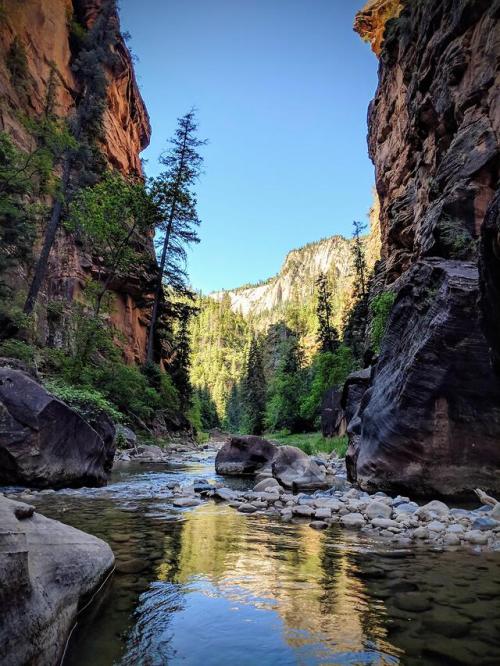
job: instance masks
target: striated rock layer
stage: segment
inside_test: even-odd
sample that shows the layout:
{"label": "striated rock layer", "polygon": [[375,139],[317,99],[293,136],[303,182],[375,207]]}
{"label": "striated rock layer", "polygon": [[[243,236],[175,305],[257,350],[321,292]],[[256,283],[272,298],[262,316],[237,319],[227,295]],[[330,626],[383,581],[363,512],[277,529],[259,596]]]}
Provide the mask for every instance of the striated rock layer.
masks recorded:
{"label": "striated rock layer", "polygon": [[498,359],[499,314],[495,295],[499,294],[498,209],[494,199],[498,186],[500,114],[498,110],[500,35],[499,28],[500,2],[488,0],[406,0],[399,15],[376,27],[377,7],[386,3],[376,0],[370,3],[372,21],[366,34],[364,22],[355,24],[363,36],[373,40],[383,36],[380,48],[379,85],[369,111],[369,153],[375,165],[382,240],[382,257],[378,277],[398,293],[371,385],[362,400],[351,435],[348,465],[351,477],[367,488],[396,488],[416,492],[459,493],[478,485],[500,492],[500,387],[490,359]]}
{"label": "striated rock layer", "polygon": [[[2,4],[2,19],[0,23],[0,131],[7,131],[21,149],[28,150],[33,147],[32,140],[22,124],[22,115],[33,117],[40,115],[44,109],[52,70],[55,72],[55,110],[61,118],[71,114],[80,92],[79,83],[72,69],[72,19],[77,18],[85,27],[91,25],[104,0],[26,0],[21,3],[16,0],[6,0]],[[121,36],[112,48],[116,56],[112,69],[107,72],[108,86],[107,106],[104,116],[104,140],[101,148],[109,164],[125,175],[142,176],[140,152],[148,145],[151,131],[148,114],[137,85],[130,54]],[[122,335],[125,357],[130,361],[144,361],[148,311],[142,295],[149,292],[151,275],[132,275],[120,283],[112,285],[115,299],[111,319]],[[74,238],[61,230],[51,253],[48,279],[41,297],[42,304],[54,298],[70,301],[78,297],[86,279],[97,271],[95,259],[84,254]],[[7,64],[8,54],[15,39],[26,55],[27,77],[23,86],[13,83]],[[54,331],[54,322],[42,317],[38,325],[41,339],[57,343],[59,331]],[[21,271],[10,280],[18,288],[26,289],[28,277]]]}

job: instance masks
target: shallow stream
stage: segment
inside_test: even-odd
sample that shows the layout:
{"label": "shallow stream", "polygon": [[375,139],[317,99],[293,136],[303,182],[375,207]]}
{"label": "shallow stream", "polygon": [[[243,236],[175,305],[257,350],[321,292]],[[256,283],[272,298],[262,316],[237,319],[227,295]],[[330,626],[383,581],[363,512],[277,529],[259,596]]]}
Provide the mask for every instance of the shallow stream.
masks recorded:
{"label": "shallow stream", "polygon": [[215,666],[321,665],[468,664],[487,666],[500,665],[500,553],[413,551],[392,551],[355,533],[334,526],[324,532],[313,531],[307,523],[285,524],[263,516],[245,516],[230,507],[210,501],[192,509],[173,509],[167,488],[168,482],[190,483],[196,478],[215,479],[212,455],[208,453],[193,456],[191,460],[175,467],[131,465],[115,471],[109,487],[39,496],[35,503],[40,512],[108,540],[117,558],[117,570],[106,589],[81,619],[69,645],[65,665],[78,666],[142,665],[157,666],[168,664]]}

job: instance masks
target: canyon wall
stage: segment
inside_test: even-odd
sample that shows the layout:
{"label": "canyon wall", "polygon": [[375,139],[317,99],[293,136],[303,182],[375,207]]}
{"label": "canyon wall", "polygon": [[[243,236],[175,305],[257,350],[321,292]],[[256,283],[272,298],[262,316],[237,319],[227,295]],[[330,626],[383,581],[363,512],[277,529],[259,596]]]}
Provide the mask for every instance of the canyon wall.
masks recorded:
{"label": "canyon wall", "polygon": [[[63,118],[71,114],[80,93],[78,80],[72,69],[72,32],[75,18],[84,27],[90,27],[104,0],[9,0],[2,3],[0,22],[0,87],[2,91],[0,103],[0,130],[7,132],[22,150],[33,149],[33,141],[22,122],[22,116],[38,117],[44,109],[51,75],[55,80],[55,112]],[[137,85],[130,53],[123,39],[120,37],[112,47],[115,55],[113,66],[107,70],[108,87],[106,108],[103,121],[104,137],[101,149],[109,164],[127,176],[142,176],[140,153],[148,144],[151,132],[148,115]],[[86,280],[96,269],[94,258],[85,254],[72,236],[61,230],[56,240],[50,257],[48,277],[41,298],[38,327],[42,341],[55,340],[63,334],[44,312],[44,306],[53,299],[73,300],[78,297]],[[148,292],[151,275],[135,275],[114,285],[114,304],[110,317],[120,332],[126,359],[131,362],[143,360],[147,330],[148,311],[142,295]],[[14,42],[26,55],[27,76],[22,86],[13,82],[7,64],[8,56]],[[26,290],[29,276],[20,271],[12,279],[20,290]],[[151,251],[151,272],[154,273],[153,247],[149,240]],[[112,19],[118,23],[119,19],[116,14]]]}
{"label": "canyon wall", "polygon": [[376,168],[376,189],[379,195],[382,253],[377,278],[397,294],[372,380],[350,429],[349,467],[353,476],[364,488],[382,488],[418,492],[458,493],[479,485],[500,492],[500,380],[492,360],[498,363],[499,337],[499,242],[498,189],[500,114],[499,109],[500,3],[496,0],[409,0],[391,3],[386,0],[372,0],[357,18],[355,27],[380,56],[378,88],[369,109],[368,150]]}

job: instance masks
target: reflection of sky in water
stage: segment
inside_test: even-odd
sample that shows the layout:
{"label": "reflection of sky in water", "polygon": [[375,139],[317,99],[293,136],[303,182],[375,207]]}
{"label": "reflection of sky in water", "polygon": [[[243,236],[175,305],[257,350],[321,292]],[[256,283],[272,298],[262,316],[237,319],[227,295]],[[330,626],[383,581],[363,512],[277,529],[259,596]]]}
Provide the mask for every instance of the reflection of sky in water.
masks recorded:
{"label": "reflection of sky in water", "polygon": [[[487,666],[500,665],[500,604],[500,554],[444,553],[414,550],[397,560],[394,553],[380,552],[380,545],[355,532],[333,528],[322,533],[311,529],[307,523],[287,524],[255,515],[248,517],[223,504],[207,503],[192,510],[172,508],[167,484],[192,482],[196,478],[214,479],[213,459],[202,455],[199,460],[175,467],[132,465],[114,472],[113,481],[107,488],[63,491],[33,499],[40,512],[66,522],[107,540],[115,553],[118,566],[133,560],[140,562],[136,573],[124,569],[113,577],[108,590],[80,621],[68,650],[67,666],[157,666],[171,664],[232,666],[331,665],[336,664],[390,666],[394,664],[436,666],[454,663]],[[394,599],[412,589],[430,602],[430,610],[418,613],[401,611]]]}
{"label": "reflection of sky in water", "polygon": [[147,664],[171,663],[220,665],[241,664],[396,664],[398,651],[391,647],[385,656],[384,631],[379,629],[366,636],[360,615],[368,610],[360,581],[346,575],[346,556],[335,554],[329,576],[323,571],[324,536],[305,526],[282,526],[270,531],[268,521],[246,518],[227,507],[209,504],[189,513],[182,527],[179,553],[175,561],[159,563],[157,570],[159,580],[141,598],[136,614],[137,622],[128,640],[128,650],[123,663],[129,666],[147,652]]}

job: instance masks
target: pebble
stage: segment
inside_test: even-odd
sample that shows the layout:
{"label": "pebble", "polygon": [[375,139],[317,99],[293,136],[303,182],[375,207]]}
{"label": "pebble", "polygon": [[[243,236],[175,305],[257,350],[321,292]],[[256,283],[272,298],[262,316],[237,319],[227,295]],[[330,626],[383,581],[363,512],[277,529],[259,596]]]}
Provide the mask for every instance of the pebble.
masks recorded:
{"label": "pebble", "polygon": [[365,525],[365,519],[361,513],[353,512],[354,513],[349,513],[341,517],[341,522],[345,527],[353,529],[361,527]]}

